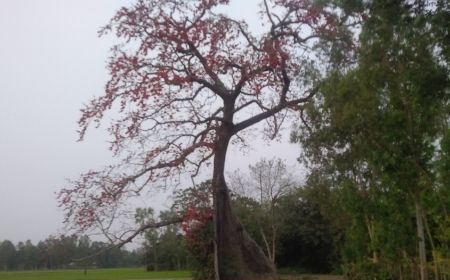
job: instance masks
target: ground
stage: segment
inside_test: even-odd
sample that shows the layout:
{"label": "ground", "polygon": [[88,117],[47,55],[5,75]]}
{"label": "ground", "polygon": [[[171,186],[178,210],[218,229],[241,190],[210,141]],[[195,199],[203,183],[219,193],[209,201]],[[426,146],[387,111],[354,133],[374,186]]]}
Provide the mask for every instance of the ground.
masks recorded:
{"label": "ground", "polygon": [[[177,271],[155,272],[147,272],[143,269],[139,268],[133,268],[131,269],[99,269],[87,270],[86,273],[82,270],[64,270],[42,271],[28,271],[6,272],[0,272],[0,280],[190,280],[190,271]],[[342,277],[337,276],[321,275],[284,275],[279,279],[284,280],[342,280]]]}
{"label": "ground", "polygon": [[87,270],[86,274],[83,270],[65,270],[43,271],[6,272],[0,272],[0,279],[3,280],[134,280],[145,280],[150,279],[154,280],[158,279],[170,280],[168,279],[185,280],[190,279],[191,272],[187,271],[154,272],[147,272],[143,269],[139,268],[135,268],[131,269],[103,269]]}

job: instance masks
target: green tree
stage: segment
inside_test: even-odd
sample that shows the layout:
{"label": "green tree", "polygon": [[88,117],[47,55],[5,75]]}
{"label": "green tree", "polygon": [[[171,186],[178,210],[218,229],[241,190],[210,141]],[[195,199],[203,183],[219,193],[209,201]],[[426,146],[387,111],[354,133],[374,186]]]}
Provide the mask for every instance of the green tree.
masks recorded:
{"label": "green tree", "polygon": [[[437,16],[442,21],[444,12],[438,5],[449,7],[441,1],[373,1],[368,3],[368,18],[362,29],[360,55],[357,66],[354,70],[336,71],[323,85],[320,95],[306,109],[305,124],[293,138],[302,143],[305,149],[304,155],[314,172],[326,176],[331,185],[340,189],[340,199],[352,219],[346,235],[348,246],[346,252],[348,259],[363,261],[369,254],[371,258],[369,265],[381,266],[385,272],[395,278],[402,276],[401,262],[413,262],[414,255],[419,258],[420,279],[427,279],[427,246],[434,247],[434,237],[428,221],[435,211],[429,207],[431,201],[442,206],[435,198],[437,193],[444,199],[436,174],[449,172],[436,170],[436,160],[442,152],[443,136],[448,128],[449,72],[446,54],[447,44],[440,33],[443,29],[435,25]],[[443,206],[437,211],[449,219]],[[391,268],[394,262],[401,267],[396,272]],[[416,238],[411,241],[414,231]]]}
{"label": "green tree", "polygon": [[280,227],[278,261],[279,266],[304,271],[319,273],[328,273],[339,267],[339,257],[336,246],[341,240],[341,236],[340,232],[321,212],[321,210],[310,189],[301,187],[292,190],[280,199],[279,204],[279,208],[280,216],[283,216],[283,222]]}

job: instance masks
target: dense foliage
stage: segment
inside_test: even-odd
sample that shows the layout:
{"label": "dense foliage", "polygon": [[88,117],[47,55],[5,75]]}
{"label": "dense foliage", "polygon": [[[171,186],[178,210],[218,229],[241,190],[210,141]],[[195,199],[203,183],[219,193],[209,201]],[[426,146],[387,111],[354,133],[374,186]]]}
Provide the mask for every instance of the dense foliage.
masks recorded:
{"label": "dense foliage", "polygon": [[324,215],[337,220],[345,235],[345,243],[342,247],[343,267],[350,279],[425,279],[432,277],[439,279],[450,272],[449,229],[449,216],[450,198],[447,178],[450,173],[448,162],[448,149],[450,84],[448,46],[448,32],[450,9],[448,1],[380,1],[367,2],[367,15],[360,37],[359,59],[354,69],[335,69],[323,83],[320,92],[306,108],[303,122],[293,134],[293,140],[301,143],[304,149],[302,157],[310,170],[308,184],[313,187],[325,189],[328,196],[321,198]]}

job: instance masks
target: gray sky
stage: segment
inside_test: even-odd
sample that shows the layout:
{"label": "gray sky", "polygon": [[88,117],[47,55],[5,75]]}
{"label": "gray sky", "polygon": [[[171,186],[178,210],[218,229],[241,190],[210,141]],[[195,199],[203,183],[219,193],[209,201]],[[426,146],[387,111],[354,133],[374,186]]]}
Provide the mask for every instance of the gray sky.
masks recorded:
{"label": "gray sky", "polygon": [[[83,142],[77,142],[77,123],[80,108],[94,96],[102,94],[104,85],[108,77],[105,68],[105,62],[108,56],[108,49],[112,46],[114,38],[97,38],[97,30],[105,24],[118,8],[129,1],[107,0],[3,0],[0,9],[0,145],[0,240],[8,239],[14,242],[30,239],[34,242],[45,239],[48,235],[62,233],[62,212],[58,209],[55,194],[65,183],[67,178],[75,178],[81,173],[91,168],[98,168],[110,161],[111,157],[106,144],[107,137],[104,131],[91,129]],[[263,142],[255,141],[255,148],[243,154],[237,149],[230,150],[228,169],[243,168],[259,159],[260,155],[268,157],[277,156],[286,159],[289,164],[295,164],[295,159],[299,154],[299,146],[288,144],[286,135],[281,142],[268,146]],[[257,0],[231,1],[233,5],[226,10],[237,18],[246,18],[254,27],[258,17],[255,12]],[[163,205],[168,202],[153,199],[153,203]]]}

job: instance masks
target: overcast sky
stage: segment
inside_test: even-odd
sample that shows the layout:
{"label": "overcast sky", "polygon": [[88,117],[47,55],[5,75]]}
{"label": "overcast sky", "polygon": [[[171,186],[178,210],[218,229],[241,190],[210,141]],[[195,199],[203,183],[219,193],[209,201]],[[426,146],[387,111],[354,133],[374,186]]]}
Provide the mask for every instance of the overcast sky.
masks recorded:
{"label": "overcast sky", "polygon": [[[65,183],[67,178],[75,178],[81,173],[92,168],[99,168],[112,159],[107,147],[107,136],[103,130],[90,130],[84,142],[77,142],[77,123],[80,108],[94,96],[102,94],[104,85],[108,77],[105,68],[108,51],[114,41],[113,37],[97,38],[97,30],[107,23],[117,9],[129,1],[107,0],[6,0],[1,2],[0,17],[0,193],[0,240],[24,241],[30,239],[35,242],[45,239],[48,235],[63,233],[62,212],[58,209],[55,194]],[[237,149],[230,150],[228,170],[244,169],[263,155],[267,157],[278,156],[293,165],[300,152],[299,147],[288,143],[286,135],[281,142],[268,146],[262,142],[255,142],[255,148],[243,154]],[[256,29],[257,23],[256,6],[257,0],[235,1],[227,11],[237,18],[246,18]],[[162,196],[150,202],[158,207],[169,204]]]}

